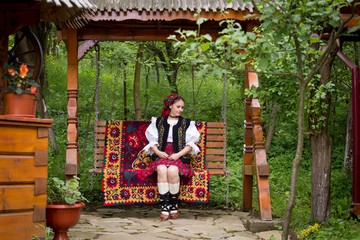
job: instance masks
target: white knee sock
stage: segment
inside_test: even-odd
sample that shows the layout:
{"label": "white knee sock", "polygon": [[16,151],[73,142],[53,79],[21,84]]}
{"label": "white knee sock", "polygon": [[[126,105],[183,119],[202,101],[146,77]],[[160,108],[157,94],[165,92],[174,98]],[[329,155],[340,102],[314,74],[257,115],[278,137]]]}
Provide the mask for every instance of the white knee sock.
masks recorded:
{"label": "white knee sock", "polygon": [[169,183],[167,182],[163,183],[159,183],[158,184],[157,183],[158,187],[159,194],[167,194],[165,193],[169,192]]}
{"label": "white knee sock", "polygon": [[169,189],[171,194],[176,194],[180,191],[179,190],[180,183],[179,182],[174,184],[170,183],[169,184]]}

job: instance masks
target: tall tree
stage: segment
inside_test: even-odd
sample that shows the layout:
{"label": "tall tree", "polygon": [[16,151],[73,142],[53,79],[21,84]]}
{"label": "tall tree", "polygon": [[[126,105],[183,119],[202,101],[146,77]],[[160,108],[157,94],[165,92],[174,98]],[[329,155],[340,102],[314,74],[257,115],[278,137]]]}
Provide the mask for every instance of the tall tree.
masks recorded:
{"label": "tall tree", "polygon": [[266,131],[265,147],[266,151],[269,151],[270,149],[271,144],[272,140],[275,130],[276,113],[278,108],[277,102],[272,105],[272,109],[270,115],[270,120],[268,126],[267,133]]}
{"label": "tall tree", "polygon": [[160,60],[160,62],[165,70],[167,79],[171,88],[172,93],[178,93],[177,80],[177,76],[179,68],[179,67],[183,64],[175,60],[181,55],[182,51],[181,47],[175,47],[174,43],[169,41],[168,42],[162,43],[152,42],[147,44],[147,48],[153,52]]}
{"label": "tall tree", "polygon": [[134,79],[134,85],[133,90],[134,98],[135,118],[135,120],[140,121],[141,119],[141,113],[140,94],[140,88],[141,68],[141,62],[143,53],[144,45],[143,43],[139,46],[136,58],[135,68]]}
{"label": "tall tree", "polygon": [[[123,65],[124,66],[123,69],[123,93],[124,109],[124,120],[127,120],[128,114],[127,96],[127,70],[126,72],[127,68],[127,62],[124,62]],[[120,65],[121,67],[121,64]]]}
{"label": "tall tree", "polygon": [[[316,87],[310,90],[312,97],[310,105],[309,125],[311,130],[310,139],[312,151],[313,162],[312,166],[311,209],[311,216],[321,222],[328,220],[330,216],[331,210],[330,185],[331,181],[331,141],[328,130],[331,101],[331,91],[333,91],[333,85],[330,80],[331,67],[340,45],[335,44],[331,50],[329,55],[320,70],[320,79],[315,80],[313,86]],[[325,45],[321,51],[325,51],[326,47]]]}

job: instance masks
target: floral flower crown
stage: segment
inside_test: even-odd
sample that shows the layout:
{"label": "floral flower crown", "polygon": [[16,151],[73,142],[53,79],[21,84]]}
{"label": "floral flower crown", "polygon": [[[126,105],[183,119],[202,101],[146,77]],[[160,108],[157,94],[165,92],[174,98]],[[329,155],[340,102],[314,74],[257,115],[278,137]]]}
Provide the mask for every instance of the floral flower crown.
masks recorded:
{"label": "floral flower crown", "polygon": [[166,116],[170,113],[170,109],[169,108],[170,106],[174,101],[175,100],[179,97],[180,97],[180,96],[174,93],[170,94],[165,100],[164,98],[164,106],[162,112],[161,117],[165,117]]}

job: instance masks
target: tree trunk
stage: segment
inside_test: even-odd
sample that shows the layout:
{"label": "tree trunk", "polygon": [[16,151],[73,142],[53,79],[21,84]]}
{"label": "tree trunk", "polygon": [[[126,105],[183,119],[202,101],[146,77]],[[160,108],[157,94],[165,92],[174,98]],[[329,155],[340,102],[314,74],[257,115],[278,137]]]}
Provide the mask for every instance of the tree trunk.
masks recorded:
{"label": "tree trunk", "polygon": [[271,115],[270,123],[269,123],[267,132],[265,142],[265,147],[266,151],[269,151],[271,144],[272,139],[275,131],[275,117],[277,110],[277,104],[275,103],[272,108]]}
{"label": "tree trunk", "polygon": [[[327,106],[322,113],[318,113],[317,116],[310,116],[312,122],[317,126],[322,126],[322,129],[314,129],[314,134],[310,135],[311,144],[313,160],[312,175],[312,186],[311,209],[311,213],[313,218],[321,222],[328,220],[330,216],[331,207],[330,191],[331,169],[331,140],[328,131],[328,125],[331,103],[331,93],[327,91],[325,98],[320,100],[319,104]],[[319,86],[328,84],[330,80],[331,67],[338,50],[338,45],[335,44],[323,66],[320,69],[320,79]],[[321,122],[319,118],[325,118]],[[325,49],[321,50],[325,52]]]}
{"label": "tree trunk", "polygon": [[350,99],[349,105],[347,118],[346,139],[345,153],[344,162],[344,174],[347,178],[351,179],[352,175],[353,157],[353,153],[352,149],[353,145],[352,128],[352,123],[353,119],[352,114],[352,100]]}
{"label": "tree trunk", "polygon": [[127,81],[126,68],[127,64],[128,63],[124,62],[123,75],[124,75],[123,82],[123,93],[124,109],[124,120],[127,120],[128,113],[127,100]]}
{"label": "tree trunk", "polygon": [[141,119],[141,113],[140,94],[140,88],[141,68],[141,62],[143,51],[144,44],[141,44],[138,49],[136,60],[135,68],[134,85],[133,91],[134,97],[135,118],[136,121],[140,121]]}
{"label": "tree trunk", "polygon": [[194,119],[195,115],[196,100],[195,89],[195,68],[192,64],[192,86],[193,98],[193,102],[192,117],[191,119]]}
{"label": "tree trunk", "polygon": [[113,95],[111,109],[110,115],[110,119],[114,119],[112,118],[113,116],[114,109],[115,105],[114,107],[115,103],[116,95],[118,83],[117,82],[117,77],[118,75],[115,76],[113,80],[114,80],[113,87]]}
{"label": "tree trunk", "polygon": [[144,119],[147,119],[147,112],[149,100],[149,94],[150,96],[149,90],[150,92],[149,87],[149,79],[150,71],[150,67],[148,67],[146,76],[145,81],[146,85],[145,96],[146,101],[145,99],[144,115]]}
{"label": "tree trunk", "polygon": [[[353,139],[352,134],[353,128],[352,124],[353,120],[352,111],[352,98],[351,96],[349,103],[347,119],[346,142],[345,150],[344,163],[344,174],[347,178],[351,179],[352,178],[353,164],[353,149],[352,151],[353,145]],[[357,66],[359,66],[359,52],[358,45],[355,41],[354,43],[355,61],[354,61]]]}
{"label": "tree trunk", "polygon": [[[45,101],[40,95],[38,100],[37,107],[38,111],[40,115],[43,119],[51,119],[51,118],[48,111],[47,110]],[[53,128],[49,128],[49,138],[52,150],[53,150],[55,155],[59,154],[58,153],[57,145],[57,141],[55,135],[54,130]]]}
{"label": "tree trunk", "polygon": [[[168,41],[169,42],[165,42],[165,51],[163,51],[163,48],[159,48],[153,43],[149,44],[147,47],[159,58],[166,73],[167,79],[171,88],[171,92],[174,93],[178,94],[178,90],[176,80],[177,82],[177,73],[179,68],[181,64],[173,61],[181,54],[181,49],[177,48],[177,49],[174,48],[174,44],[172,42]],[[159,72],[158,75],[159,77]]]}
{"label": "tree trunk", "polygon": [[155,61],[155,68],[157,76],[157,84],[160,84],[160,73],[159,68],[156,57],[154,57]]}
{"label": "tree trunk", "polygon": [[179,69],[174,69],[168,74],[170,75],[167,75],[168,80],[171,90],[172,93],[178,94],[178,90],[176,81],[177,77],[177,70]]}
{"label": "tree trunk", "polygon": [[299,82],[299,92],[300,96],[299,100],[298,119],[298,128],[297,147],[296,154],[292,166],[291,184],[290,189],[290,196],[289,201],[286,208],[286,212],[284,221],[282,237],[282,240],[287,240],[289,232],[290,226],[291,216],[292,210],[294,206],[296,195],[297,182],[299,166],[301,161],[304,143],[304,119],[305,103],[305,99],[307,84],[302,78]]}
{"label": "tree trunk", "polygon": [[56,52],[57,54],[56,50],[57,44],[58,44],[57,39],[55,36],[52,41],[52,51],[51,49],[52,53],[52,56],[55,57],[56,57]]}
{"label": "tree trunk", "polygon": [[312,217],[317,220],[321,222],[326,221],[330,216],[331,207],[330,196],[331,165],[331,148],[330,139],[327,128],[319,134],[311,136],[311,142],[313,162],[312,169],[312,178],[311,213]]}
{"label": "tree trunk", "polygon": [[[45,90],[47,89],[48,85],[47,79],[46,76],[46,62],[44,59],[43,65],[43,69],[38,80],[40,87],[38,95],[38,99],[37,108],[38,112],[42,118],[46,119],[50,119],[50,116],[47,110],[45,96]],[[51,25],[42,23],[41,23],[36,26],[37,27],[32,27],[31,29],[38,38],[41,45],[43,49],[48,49],[49,37],[51,30]],[[55,129],[51,128],[49,130],[49,138],[51,145],[52,150],[53,150],[56,155],[58,154],[57,143],[55,135],[54,130]]]}

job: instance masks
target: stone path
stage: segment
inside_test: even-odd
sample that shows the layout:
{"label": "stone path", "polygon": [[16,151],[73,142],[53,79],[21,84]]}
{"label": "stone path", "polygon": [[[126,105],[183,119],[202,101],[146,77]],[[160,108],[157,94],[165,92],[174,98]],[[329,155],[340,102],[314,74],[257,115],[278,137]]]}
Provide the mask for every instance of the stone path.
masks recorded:
{"label": "stone path", "polygon": [[216,209],[181,209],[180,215],[177,220],[169,220],[162,223],[159,217],[159,210],[154,206],[134,206],[131,208],[102,208],[92,211],[83,211],[79,223],[68,232],[70,239],[75,240],[97,239],[102,240],[115,240],[120,239],[133,240],[178,239],[182,240],[199,239],[226,239],[233,240],[237,239],[242,240],[263,239],[270,240],[281,239],[281,231],[267,231],[255,233],[246,230],[245,226],[251,218],[248,213],[236,211],[228,211]]}

